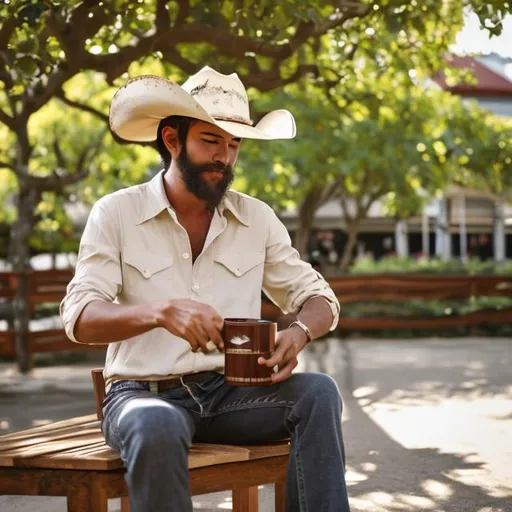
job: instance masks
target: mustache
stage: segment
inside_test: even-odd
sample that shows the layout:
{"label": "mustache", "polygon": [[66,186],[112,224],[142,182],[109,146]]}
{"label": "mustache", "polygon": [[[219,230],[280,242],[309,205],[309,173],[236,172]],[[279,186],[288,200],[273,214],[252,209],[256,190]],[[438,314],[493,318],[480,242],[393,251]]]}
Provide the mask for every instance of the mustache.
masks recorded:
{"label": "mustache", "polygon": [[206,164],[194,165],[193,170],[194,174],[200,174],[203,172],[222,172],[225,174],[229,175],[233,174],[233,169],[231,165],[225,165],[219,162],[214,163],[210,163]]}

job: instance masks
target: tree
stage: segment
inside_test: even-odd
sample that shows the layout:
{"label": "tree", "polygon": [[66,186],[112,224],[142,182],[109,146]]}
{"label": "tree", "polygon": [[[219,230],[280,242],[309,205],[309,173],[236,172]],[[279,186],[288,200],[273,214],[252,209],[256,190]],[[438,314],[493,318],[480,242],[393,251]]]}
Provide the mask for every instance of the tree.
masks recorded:
{"label": "tree", "polygon": [[[104,90],[120,84],[130,72],[133,63],[161,63],[167,75],[178,80],[208,63],[225,72],[237,71],[248,86],[261,91],[273,90],[306,77],[327,91],[342,80],[347,71],[345,64],[353,60],[360,48],[368,50],[376,33],[389,42],[392,51],[399,52],[407,47],[410,63],[435,62],[435,50],[447,45],[455,27],[461,24],[463,7],[470,4],[488,20],[492,29],[498,31],[505,11],[498,1],[492,2],[453,0],[440,4],[435,0],[423,1],[421,8],[402,0],[391,0],[373,5],[364,1],[342,0],[314,4],[301,0],[285,0],[276,5],[274,1],[226,0],[207,5],[199,0],[142,0],[82,1],[19,0],[0,3],[0,19],[4,20],[0,30],[0,122],[8,128],[10,141],[0,158],[0,165],[13,173],[17,180],[16,219],[11,234],[10,253],[14,269],[20,277],[16,300],[17,351],[22,354],[21,369],[25,372],[30,366],[24,333],[28,330],[26,299],[27,285],[24,271],[28,260],[28,244],[37,219],[36,208],[46,193],[63,195],[68,187],[77,184],[89,175],[90,159],[99,151],[103,138],[92,139],[83,134],[87,143],[73,161],[59,159],[58,139],[45,149],[53,152],[59,168],[34,173],[37,141],[29,134],[33,116],[55,99],[90,113],[105,123],[107,119],[106,108],[98,108],[86,97],[72,98],[67,84],[88,70],[101,74]],[[422,36],[433,50],[426,53],[420,46]],[[451,19],[448,29],[443,22],[447,16]]]}

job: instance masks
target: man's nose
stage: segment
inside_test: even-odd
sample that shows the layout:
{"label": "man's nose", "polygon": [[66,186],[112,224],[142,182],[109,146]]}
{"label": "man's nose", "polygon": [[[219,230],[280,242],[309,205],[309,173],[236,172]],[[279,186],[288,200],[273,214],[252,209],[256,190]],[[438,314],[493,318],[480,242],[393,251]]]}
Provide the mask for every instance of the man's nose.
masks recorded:
{"label": "man's nose", "polygon": [[217,150],[213,157],[213,159],[215,163],[221,163],[226,166],[230,164],[229,159],[230,157],[229,152],[229,148],[224,144],[218,144]]}

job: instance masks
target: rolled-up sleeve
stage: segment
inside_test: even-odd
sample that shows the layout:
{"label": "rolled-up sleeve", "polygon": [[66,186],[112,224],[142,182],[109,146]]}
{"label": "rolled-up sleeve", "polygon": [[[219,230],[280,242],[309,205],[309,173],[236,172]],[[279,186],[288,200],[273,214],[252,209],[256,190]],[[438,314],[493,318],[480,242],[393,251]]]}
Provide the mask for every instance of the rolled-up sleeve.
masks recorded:
{"label": "rolled-up sleeve", "polygon": [[334,330],[338,323],[340,307],[336,296],[322,275],[313,269],[310,264],[302,260],[297,250],[292,247],[290,237],[286,228],[269,207],[267,213],[267,237],[265,265],[263,283],[263,289],[267,296],[285,313],[298,313],[305,301],[311,297],[320,296],[325,298],[331,308],[333,319],[330,330]]}
{"label": "rolled-up sleeve", "polygon": [[90,214],[82,237],[74,276],[68,285],[65,297],[60,305],[60,315],[68,338],[75,342],[80,343],[75,337],[74,330],[76,322],[86,305],[95,300],[113,302],[120,292],[122,285],[122,276],[120,258],[120,245],[119,216],[112,196],[106,196],[97,202],[92,209]]}

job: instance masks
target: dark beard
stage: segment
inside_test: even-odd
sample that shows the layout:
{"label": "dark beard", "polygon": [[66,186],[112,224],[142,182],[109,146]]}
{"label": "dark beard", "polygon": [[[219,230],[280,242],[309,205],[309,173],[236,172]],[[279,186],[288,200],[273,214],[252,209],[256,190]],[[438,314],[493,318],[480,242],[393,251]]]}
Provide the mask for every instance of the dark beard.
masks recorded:
{"label": "dark beard", "polygon": [[[225,166],[223,163],[195,164],[189,159],[186,149],[183,147],[176,161],[184,181],[189,191],[201,200],[206,201],[208,211],[213,212],[220,203],[232,182],[234,178],[234,174],[232,166]],[[223,178],[215,184],[211,184],[203,180],[202,175],[204,171],[222,171],[224,174]]]}

